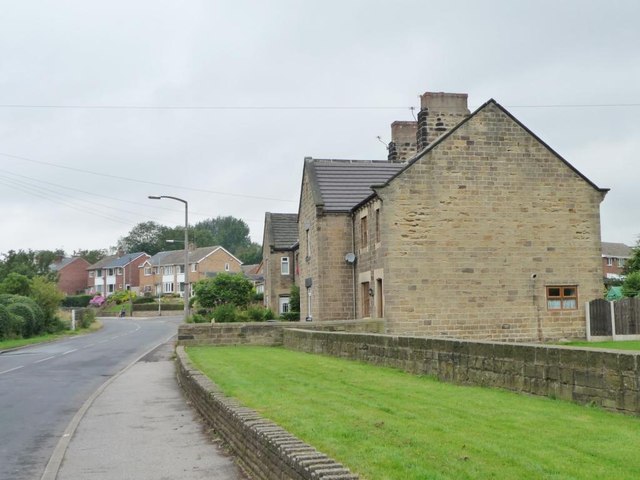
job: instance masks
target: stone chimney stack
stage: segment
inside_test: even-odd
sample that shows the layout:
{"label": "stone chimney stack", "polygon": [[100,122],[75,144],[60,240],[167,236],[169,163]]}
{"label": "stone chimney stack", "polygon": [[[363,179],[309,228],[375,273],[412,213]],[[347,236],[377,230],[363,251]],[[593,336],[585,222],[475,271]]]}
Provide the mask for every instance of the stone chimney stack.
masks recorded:
{"label": "stone chimney stack", "polygon": [[468,94],[462,94],[438,92],[426,92],[421,97],[421,109],[418,116],[416,139],[418,153],[432,143],[439,137],[454,127],[463,120],[470,114],[467,103]]}
{"label": "stone chimney stack", "polygon": [[416,142],[417,122],[413,121],[394,121],[391,125],[391,141],[388,145],[388,161],[395,163],[403,163],[415,155],[417,151]]}

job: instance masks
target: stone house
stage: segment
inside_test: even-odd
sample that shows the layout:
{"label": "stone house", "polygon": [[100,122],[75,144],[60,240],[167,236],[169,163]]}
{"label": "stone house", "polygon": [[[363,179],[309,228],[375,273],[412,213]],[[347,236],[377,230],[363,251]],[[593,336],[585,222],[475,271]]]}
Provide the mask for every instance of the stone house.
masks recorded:
{"label": "stone house", "polygon": [[89,278],[87,269],[90,265],[88,261],[80,257],[65,257],[57,259],[50,267],[50,270],[57,273],[57,288],[68,295],[72,295],[84,293],[87,289],[89,284],[88,282]]}
{"label": "stone house", "polygon": [[296,276],[296,256],[298,237],[298,231],[297,214],[285,213],[276,213],[266,212],[265,217],[263,240],[263,255],[262,268],[264,276],[264,305],[278,315],[289,312],[289,308],[291,287],[295,284]]}
{"label": "stone house", "polygon": [[[184,293],[184,265],[185,261],[184,250],[173,250],[160,252],[149,258],[139,266],[140,274],[140,285],[141,293],[153,295],[170,294],[177,294],[182,297]],[[242,273],[242,262],[221,246],[199,247],[188,252],[189,274],[188,283],[193,286],[197,281],[222,272],[235,273]]]}
{"label": "stone house", "polygon": [[631,258],[633,254],[631,247],[621,243],[602,242],[602,265],[605,282],[612,280],[621,280],[623,277],[623,271],[627,260]]}
{"label": "stone house", "polygon": [[319,160],[305,160],[299,213],[301,310],[316,320],[385,317],[389,333],[523,341],[585,336],[584,303],[602,296],[599,205],[608,190],[597,187],[495,101],[491,99],[472,113],[468,112],[465,94],[428,93],[422,96],[418,122],[394,122],[388,162]]}
{"label": "stone house", "polygon": [[88,293],[108,296],[117,291],[130,290],[138,293],[140,287],[139,266],[150,257],[145,252],[138,252],[126,254],[119,252],[118,254],[106,257],[94,264],[87,267],[89,282]]}

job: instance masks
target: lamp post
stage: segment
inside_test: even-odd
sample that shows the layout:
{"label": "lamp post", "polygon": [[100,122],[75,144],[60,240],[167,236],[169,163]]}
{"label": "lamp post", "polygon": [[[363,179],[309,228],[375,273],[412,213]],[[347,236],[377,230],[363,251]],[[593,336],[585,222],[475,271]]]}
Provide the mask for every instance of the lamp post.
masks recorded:
{"label": "lamp post", "polygon": [[184,301],[184,321],[187,322],[189,315],[189,298],[190,294],[189,281],[189,270],[188,247],[188,202],[185,200],[177,197],[164,195],[160,196],[148,196],[149,199],[157,200],[164,199],[171,199],[183,203],[185,207],[185,216],[184,239],[184,293],[183,297]]}

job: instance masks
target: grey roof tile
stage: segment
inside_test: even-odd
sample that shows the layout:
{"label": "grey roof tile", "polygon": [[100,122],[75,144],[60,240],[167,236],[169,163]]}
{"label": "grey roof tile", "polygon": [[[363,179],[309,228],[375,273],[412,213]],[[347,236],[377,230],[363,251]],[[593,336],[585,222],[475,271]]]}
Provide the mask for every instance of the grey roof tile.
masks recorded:
{"label": "grey roof tile", "polygon": [[[152,266],[175,265],[180,265],[184,264],[184,250],[174,250],[170,251],[159,252],[147,260]],[[213,252],[222,247],[218,246],[211,246],[209,247],[201,247],[191,251],[189,251],[189,257],[188,259],[190,264],[199,262]]]}
{"label": "grey roof tile", "polygon": [[601,242],[602,256],[620,258],[630,258],[632,255],[632,247],[630,247],[625,244],[621,243]]}
{"label": "grey roof tile", "polygon": [[268,219],[267,220],[270,226],[270,246],[276,249],[290,249],[298,240],[298,231],[297,214],[283,213],[273,213],[267,212]]}
{"label": "grey roof tile", "polygon": [[324,210],[328,212],[347,212],[374,192],[370,186],[383,184],[406,165],[399,163],[391,163],[386,161],[364,160],[336,160],[314,159],[307,164],[313,171],[310,177],[316,182],[316,186],[320,194]]}

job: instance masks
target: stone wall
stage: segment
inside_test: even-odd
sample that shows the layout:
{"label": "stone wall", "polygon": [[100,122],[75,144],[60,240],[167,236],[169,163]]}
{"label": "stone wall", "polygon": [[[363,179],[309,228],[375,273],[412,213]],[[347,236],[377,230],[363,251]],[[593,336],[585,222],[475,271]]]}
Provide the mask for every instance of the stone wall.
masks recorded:
{"label": "stone wall", "polygon": [[336,331],[367,332],[383,333],[385,329],[383,320],[379,319],[368,320],[315,322],[276,322],[254,323],[214,323],[192,324],[180,324],[178,331],[178,343],[183,346],[210,345],[220,346],[227,345],[245,345],[278,346],[283,345],[283,331],[288,328],[303,328],[311,330]]}
{"label": "stone wall", "polygon": [[245,469],[249,471],[252,477],[261,480],[355,480],[359,478],[342,465],[299,439],[272,422],[264,419],[255,411],[241,406],[238,402],[225,396],[213,382],[192,366],[183,347],[177,347],[178,380],[190,400],[211,427],[231,448],[239,458]]}
{"label": "stone wall", "polygon": [[440,380],[458,384],[494,387],[525,393],[596,405],[628,414],[640,415],[640,353],[569,347],[527,344],[513,344],[414,337],[403,337],[374,334],[310,331],[298,329],[286,329],[283,338],[285,348],[317,354],[325,354],[378,365],[398,368],[414,374],[435,376]]}

